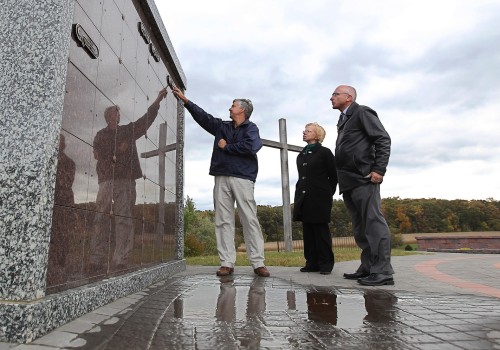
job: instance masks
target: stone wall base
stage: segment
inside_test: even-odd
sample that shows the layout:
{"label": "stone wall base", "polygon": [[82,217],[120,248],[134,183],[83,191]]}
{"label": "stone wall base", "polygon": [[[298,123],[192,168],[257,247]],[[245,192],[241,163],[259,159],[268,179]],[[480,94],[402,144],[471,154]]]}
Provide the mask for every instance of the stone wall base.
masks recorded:
{"label": "stone wall base", "polygon": [[152,284],[167,278],[186,269],[185,259],[166,263],[127,274],[107,279],[60,293],[49,295],[39,300],[28,302],[0,302],[0,341],[14,343],[28,343],[58,327],[102,306],[110,303],[117,299],[137,292]]}

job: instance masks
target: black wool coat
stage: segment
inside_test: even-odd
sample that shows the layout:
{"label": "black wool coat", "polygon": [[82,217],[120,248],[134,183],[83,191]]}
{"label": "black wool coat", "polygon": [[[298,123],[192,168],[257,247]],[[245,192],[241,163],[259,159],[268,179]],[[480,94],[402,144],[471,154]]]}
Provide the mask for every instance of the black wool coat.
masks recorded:
{"label": "black wool coat", "polygon": [[299,154],[297,158],[298,180],[296,186],[294,200],[293,220],[311,223],[330,223],[330,218],[333,199],[338,181],[337,176],[335,158],[330,149],[319,144],[306,153],[305,148]]}

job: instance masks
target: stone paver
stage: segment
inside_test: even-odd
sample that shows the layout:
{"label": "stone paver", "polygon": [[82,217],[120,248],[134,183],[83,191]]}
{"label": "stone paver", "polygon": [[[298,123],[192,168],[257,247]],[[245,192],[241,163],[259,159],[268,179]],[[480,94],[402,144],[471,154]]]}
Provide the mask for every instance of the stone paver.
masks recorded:
{"label": "stone paver", "polygon": [[366,287],[342,278],[343,272],[354,272],[358,263],[354,261],[337,263],[332,274],[325,276],[315,273],[299,273],[298,268],[280,267],[268,267],[273,275],[269,278],[256,277],[250,267],[236,267],[234,275],[223,279],[215,276],[216,267],[189,266],[187,270],[131,296],[119,300],[84,316],[26,345],[0,344],[0,350],[73,349],[341,349],[500,349],[500,256],[447,253],[436,253],[393,258],[396,286]]}

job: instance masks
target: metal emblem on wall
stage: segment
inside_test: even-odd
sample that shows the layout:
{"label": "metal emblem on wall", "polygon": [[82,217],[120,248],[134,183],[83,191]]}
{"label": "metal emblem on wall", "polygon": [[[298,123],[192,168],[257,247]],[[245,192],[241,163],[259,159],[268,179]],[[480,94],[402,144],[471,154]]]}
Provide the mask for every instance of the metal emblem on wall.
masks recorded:
{"label": "metal emblem on wall", "polygon": [[76,23],[78,24],[73,24],[73,29],[72,34],[74,39],[79,47],[83,47],[86,52],[94,59],[97,59],[99,56],[99,49],[98,47],[87,33],[80,24]]}
{"label": "metal emblem on wall", "polygon": [[160,62],[160,57],[159,53],[152,42],[151,38],[145,26],[142,22],[138,22],[138,29],[141,36],[145,42],[149,47],[149,51],[151,55],[156,62]]}
{"label": "metal emblem on wall", "polygon": [[142,22],[138,22],[138,29],[141,36],[147,45],[151,43],[151,40],[149,34],[146,29],[144,24]]}
{"label": "metal emblem on wall", "polygon": [[160,57],[158,52],[156,48],[154,47],[153,43],[150,43],[149,46],[149,50],[151,55],[154,59],[156,62],[160,62]]}

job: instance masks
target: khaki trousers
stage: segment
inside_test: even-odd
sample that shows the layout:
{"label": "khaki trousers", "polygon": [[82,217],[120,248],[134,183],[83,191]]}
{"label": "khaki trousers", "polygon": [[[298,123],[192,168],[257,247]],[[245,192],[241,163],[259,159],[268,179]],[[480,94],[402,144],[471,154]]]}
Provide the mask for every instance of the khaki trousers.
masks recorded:
{"label": "khaki trousers", "polygon": [[254,269],[264,266],[264,241],[260,225],[257,216],[257,207],[254,198],[254,181],[228,176],[215,176],[215,184],[213,192],[214,197],[215,217],[215,229],[217,245],[221,266],[234,267],[236,259],[235,236],[235,203],[236,203],[240,220],[243,227],[243,234],[246,247],[248,260]]}

